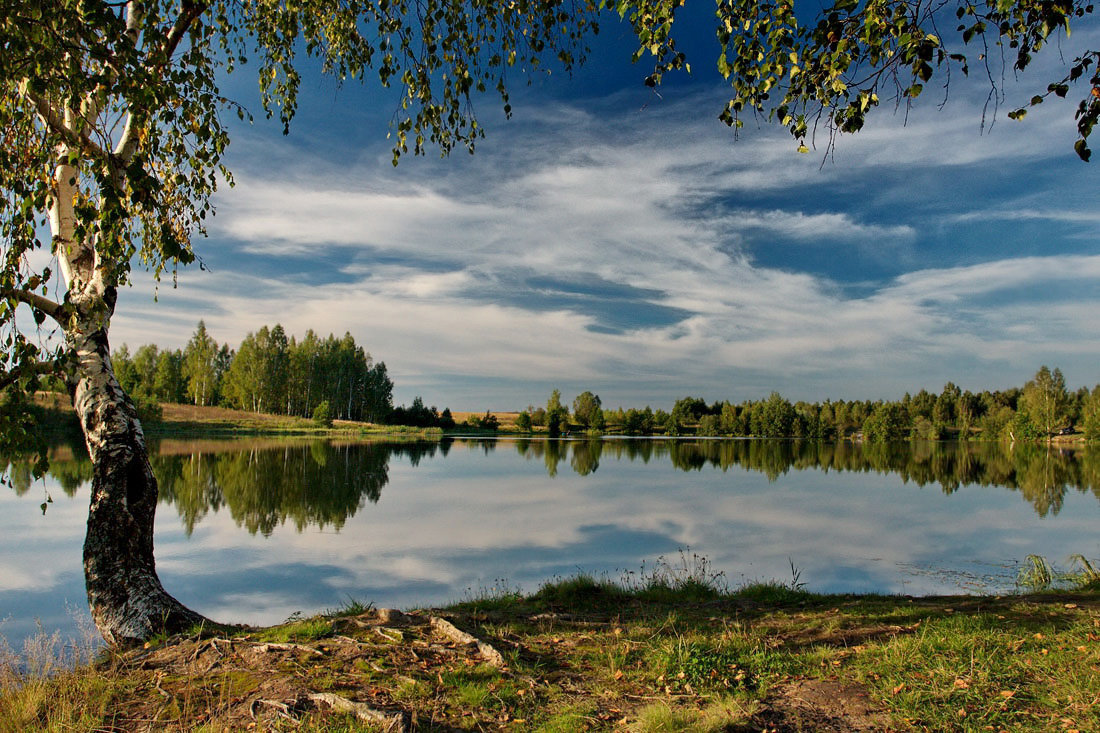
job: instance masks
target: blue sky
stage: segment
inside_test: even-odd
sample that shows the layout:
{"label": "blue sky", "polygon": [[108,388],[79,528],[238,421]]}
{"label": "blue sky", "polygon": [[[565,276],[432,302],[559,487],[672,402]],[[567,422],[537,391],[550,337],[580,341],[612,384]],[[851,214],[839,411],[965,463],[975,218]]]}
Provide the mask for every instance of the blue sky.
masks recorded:
{"label": "blue sky", "polygon": [[[693,77],[676,79],[656,95],[641,84],[646,68],[629,64],[627,28],[611,24],[600,36],[590,64],[569,80],[559,73],[514,90],[510,122],[488,96],[476,104],[488,134],[473,156],[407,158],[393,169],[386,135],[393,99],[373,88],[307,79],[298,118],[286,138],[276,122],[235,125],[228,159],[238,186],[219,192],[209,237],[194,244],[209,271],[181,271],[178,289],[162,283],[156,303],[146,276],[121,297],[111,342],[182,347],[201,317],[219,342],[239,343],[246,333],[279,321],[291,333],[348,331],[391,371],[398,403],[422,394],[428,404],[471,410],[523,408],[558,387],[567,399],[590,388],[608,405],[667,407],[680,396],[741,400],[779,391],[792,399],[891,398],[923,388],[938,390],[948,379],[970,389],[1020,386],[1042,364],[1061,367],[1072,387],[1100,383],[1100,163],[1082,164],[1073,152],[1072,104],[1047,102],[1016,123],[1004,114],[1058,75],[1059,48],[1041,55],[1034,74],[1006,81],[1007,100],[992,127],[980,128],[988,81],[953,78],[947,105],[931,85],[908,115],[886,104],[857,136],[844,136],[826,159],[823,145],[803,156],[783,129],[749,121],[737,138],[718,119],[726,90],[710,67],[717,50],[697,43]],[[1060,53],[1100,44],[1100,34],[1083,24]],[[252,78],[230,80],[231,93],[248,96]]]}

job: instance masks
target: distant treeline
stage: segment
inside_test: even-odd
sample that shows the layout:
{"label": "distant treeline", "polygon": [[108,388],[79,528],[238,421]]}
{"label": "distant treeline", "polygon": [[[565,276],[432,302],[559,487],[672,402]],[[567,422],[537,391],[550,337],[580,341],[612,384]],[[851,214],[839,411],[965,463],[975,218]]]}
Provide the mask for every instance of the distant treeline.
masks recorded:
{"label": "distant treeline", "polygon": [[280,324],[249,333],[236,349],[214,341],[201,320],[184,350],[161,349],[155,345],[144,345],[131,354],[126,344],[112,353],[117,380],[143,411],[155,411],[158,402],[185,403],[206,406],[217,405],[255,412],[376,422],[385,422],[393,411],[392,394],[393,386],[384,362],[376,362],[347,332],[341,339],[331,334],[323,339],[310,329],[301,340],[288,336]]}
{"label": "distant treeline", "polygon": [[1024,387],[974,393],[948,382],[938,395],[922,389],[897,401],[854,401],[791,402],[775,391],[767,399],[734,403],[725,400],[708,404],[703,398],[686,397],[677,401],[670,412],[653,408],[605,409],[598,395],[586,390],[574,399],[571,412],[561,401],[560,391],[554,390],[545,408],[530,406],[517,417],[516,426],[525,432],[543,426],[553,436],[572,430],[633,435],[668,435],[735,436],[824,440],[857,437],[873,442],[911,438],[936,440],[946,437],[1021,440],[1035,440],[1063,433],[1081,432],[1090,440],[1100,439],[1100,386],[1068,391],[1061,371],[1043,366]]}

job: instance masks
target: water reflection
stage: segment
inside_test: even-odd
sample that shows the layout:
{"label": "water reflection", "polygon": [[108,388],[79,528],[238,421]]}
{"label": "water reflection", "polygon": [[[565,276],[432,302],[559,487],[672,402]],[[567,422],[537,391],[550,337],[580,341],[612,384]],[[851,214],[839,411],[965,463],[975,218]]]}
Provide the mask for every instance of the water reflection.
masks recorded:
{"label": "water reflection", "polygon": [[[1040,517],[1059,514],[1068,491],[1090,492],[1100,500],[1100,446],[1068,449],[1029,444],[1009,447],[992,443],[920,442],[870,445],[847,442],[831,443],[773,440],[661,440],[657,439],[511,440],[448,439],[440,442],[365,443],[261,441],[163,441],[151,445],[151,462],[160,482],[161,501],[175,507],[188,534],[210,513],[226,508],[236,524],[253,534],[270,535],[278,526],[290,523],[300,531],[310,526],[339,528],[368,502],[377,502],[389,478],[389,461],[399,456],[415,467],[426,457],[445,456],[456,441],[487,454],[509,447],[530,462],[542,462],[549,477],[557,476],[563,465],[581,477],[596,473],[602,460],[639,462],[664,461],[683,471],[742,469],[765,474],[771,482],[793,470],[893,474],[916,486],[938,485],[946,495],[968,485],[1000,487],[1019,492]],[[77,445],[55,446],[49,473],[70,497],[91,478],[91,466]],[[15,493],[23,496],[32,484],[29,467],[17,462],[7,468]]]}
{"label": "water reflection", "polygon": [[175,506],[189,534],[208,512],[227,507],[236,524],[254,534],[270,535],[277,527],[291,521],[299,532],[310,526],[338,529],[367,502],[377,502],[388,479],[388,466],[392,456],[405,456],[413,467],[425,456],[433,456],[443,448],[439,443],[355,444],[315,441],[307,444],[284,444],[277,447],[253,445],[244,450],[222,451],[188,451],[172,454],[162,449],[151,456],[151,463],[160,483],[161,501]]}
{"label": "water reflection", "polygon": [[[531,591],[547,579],[582,572],[613,574],[687,546],[707,557],[733,581],[788,577],[792,561],[817,590],[832,592],[1003,592],[1013,587],[1014,563],[1035,552],[1056,561],[1078,551],[1096,558],[1096,527],[1100,519],[1100,449],[1057,450],[1038,445],[919,443],[871,447],[786,441],[689,439],[524,440],[450,440],[426,443],[358,443],[276,439],[165,441],[150,446],[164,501],[156,529],[158,566],[167,587],[184,601],[215,619],[271,624],[298,610],[310,612],[333,607],[350,597],[398,607],[449,602],[500,577]],[[78,444],[54,446],[50,478],[34,484],[24,466],[7,467],[15,491],[0,491],[0,634],[12,641],[34,633],[36,618],[48,629],[66,626],[66,601],[79,608],[84,602],[81,547],[91,469]],[[55,499],[44,516],[37,510],[44,494]]]}

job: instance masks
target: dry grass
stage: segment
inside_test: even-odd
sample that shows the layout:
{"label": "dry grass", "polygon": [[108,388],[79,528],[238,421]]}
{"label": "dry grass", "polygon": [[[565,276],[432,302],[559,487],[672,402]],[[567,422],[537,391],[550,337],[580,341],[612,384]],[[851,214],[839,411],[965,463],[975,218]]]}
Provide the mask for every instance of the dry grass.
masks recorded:
{"label": "dry grass", "polygon": [[242,411],[229,408],[213,406],[202,406],[182,404],[162,403],[163,417],[164,421],[189,422],[222,421],[250,421],[273,422],[285,421],[287,416]]}
{"label": "dry grass", "polygon": [[[514,426],[519,413],[518,411],[490,411],[490,414],[497,418],[501,426]],[[456,411],[452,411],[452,416],[457,423],[461,423],[474,417],[481,418],[485,417],[485,412]]]}

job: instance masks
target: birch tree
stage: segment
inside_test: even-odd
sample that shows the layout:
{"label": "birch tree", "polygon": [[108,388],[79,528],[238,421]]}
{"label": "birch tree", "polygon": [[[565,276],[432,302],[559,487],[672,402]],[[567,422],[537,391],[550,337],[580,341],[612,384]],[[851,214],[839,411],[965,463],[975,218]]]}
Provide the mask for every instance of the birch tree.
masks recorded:
{"label": "birch tree", "polygon": [[1043,437],[1048,439],[1064,421],[1069,398],[1064,377],[1059,368],[1051,370],[1044,364],[1032,380],[1028,381],[1020,398],[1018,409],[1040,432]]}
{"label": "birch tree", "polygon": [[110,357],[109,332],[119,287],[129,284],[133,265],[140,262],[157,278],[195,260],[192,239],[203,234],[217,185],[233,178],[222,162],[229,137],[223,115],[249,113],[222,93],[220,84],[246,62],[258,72],[262,111],[288,129],[296,110],[302,55],[318,59],[321,71],[344,81],[372,77],[394,91],[394,162],[403,154],[473,146],[482,133],[469,102],[478,91],[495,91],[508,113],[507,70],[539,68],[546,59],[569,69],[579,58],[581,39],[594,29],[595,8],[587,2],[500,3],[481,0],[459,3],[436,0],[304,0],[296,3],[216,0],[4,0],[0,5],[0,322],[3,437],[8,449],[40,443],[26,403],[47,374],[67,381],[94,467],[84,561],[88,598],[95,623],[109,644],[137,641],[161,629],[178,630],[203,619],[167,593],[157,577],[153,552],[153,518],[158,494],[137,412],[116,378]]}

